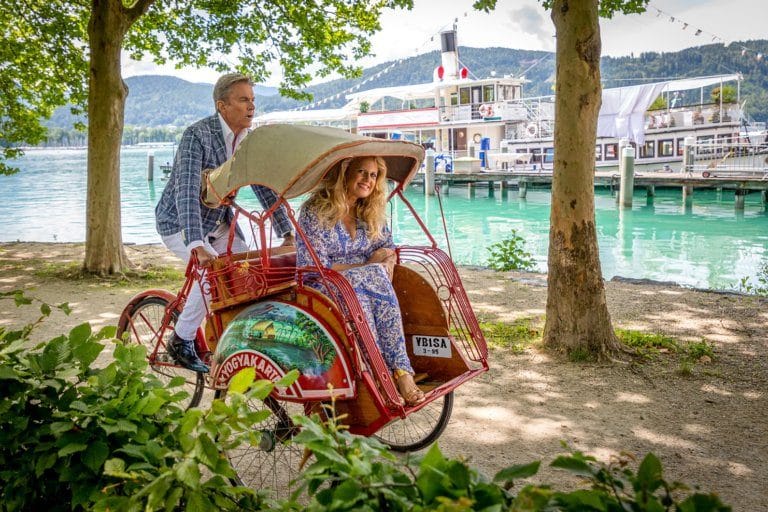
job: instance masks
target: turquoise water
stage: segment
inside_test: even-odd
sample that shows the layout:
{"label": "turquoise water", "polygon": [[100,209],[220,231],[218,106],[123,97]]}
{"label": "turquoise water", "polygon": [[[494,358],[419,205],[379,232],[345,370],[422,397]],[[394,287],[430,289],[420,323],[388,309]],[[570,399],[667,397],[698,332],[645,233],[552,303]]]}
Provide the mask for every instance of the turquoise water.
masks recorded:
{"label": "turquoise water", "polygon": [[[717,289],[736,289],[744,276],[754,280],[768,259],[768,215],[758,192],[747,195],[745,211],[735,212],[732,191],[695,191],[692,205],[685,207],[678,189],[658,189],[653,202],[647,201],[644,190],[636,190],[632,209],[619,209],[609,191],[598,189],[596,193],[596,214],[602,269],[605,279],[617,276],[675,282],[687,286]],[[11,176],[0,176],[0,241],[82,242],[85,238],[85,150],[31,150],[18,162],[21,172]],[[529,190],[526,199],[518,199],[515,189],[504,196],[497,191],[491,197],[486,189],[478,187],[474,199],[457,186],[443,199],[453,258],[460,264],[485,264],[488,245],[507,237],[513,228],[526,240],[526,248],[534,257],[540,270],[545,272],[548,241],[550,193],[548,189]],[[155,182],[146,181],[148,149],[123,148],[121,175],[123,238],[126,243],[160,243],[154,228],[154,207],[164,186],[158,166],[172,159],[172,148],[155,148]],[[407,195],[440,245],[446,247],[437,199],[425,197],[415,188]],[[393,209],[395,239],[399,242],[424,243],[418,227],[400,204]],[[239,198],[246,205],[257,205],[249,190]]]}

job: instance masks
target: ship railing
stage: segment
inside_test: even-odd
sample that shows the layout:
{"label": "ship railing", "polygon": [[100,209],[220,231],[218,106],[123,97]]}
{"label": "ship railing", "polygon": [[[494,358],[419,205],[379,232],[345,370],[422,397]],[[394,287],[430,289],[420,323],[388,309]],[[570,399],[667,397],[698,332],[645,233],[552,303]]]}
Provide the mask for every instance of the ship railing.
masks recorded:
{"label": "ship railing", "polygon": [[761,179],[768,179],[768,145],[764,142],[760,143],[755,141],[748,142],[740,140],[721,139],[697,142],[693,146],[693,163],[685,168],[686,172],[695,175],[701,175],[705,177],[753,177]]}

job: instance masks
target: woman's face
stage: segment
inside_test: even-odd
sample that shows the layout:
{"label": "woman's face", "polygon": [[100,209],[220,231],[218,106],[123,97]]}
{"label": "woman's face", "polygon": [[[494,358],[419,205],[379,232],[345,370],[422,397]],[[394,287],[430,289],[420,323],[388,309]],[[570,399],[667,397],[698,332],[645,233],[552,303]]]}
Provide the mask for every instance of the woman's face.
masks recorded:
{"label": "woman's face", "polygon": [[378,177],[378,167],[374,158],[367,158],[359,160],[353,161],[347,171],[346,182],[346,189],[347,197],[352,204],[359,199],[365,199],[374,191]]}

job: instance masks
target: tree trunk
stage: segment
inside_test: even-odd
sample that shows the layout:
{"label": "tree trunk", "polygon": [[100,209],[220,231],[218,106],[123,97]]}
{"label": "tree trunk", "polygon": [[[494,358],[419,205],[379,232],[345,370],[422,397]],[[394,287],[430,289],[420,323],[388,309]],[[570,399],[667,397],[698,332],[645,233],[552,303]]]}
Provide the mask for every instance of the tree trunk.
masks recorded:
{"label": "tree trunk", "polygon": [[555,151],[548,264],[548,291],[544,337],[545,346],[570,353],[575,350],[601,358],[618,349],[618,343],[613,331],[606,302],[596,234],[594,206],[594,187],[595,151],[597,119],[601,103],[600,65],[601,45],[598,18],[598,0],[555,0],[551,14],[556,30]]}
{"label": "tree trunk", "polygon": [[120,273],[129,263],[122,244],[121,229],[120,172],[120,152],[127,87],[121,78],[121,46],[128,24],[120,0],[92,0],[92,10],[88,28],[90,51],[90,63],[88,109],[88,148],[87,171],[86,241],[84,271],[102,275]]}

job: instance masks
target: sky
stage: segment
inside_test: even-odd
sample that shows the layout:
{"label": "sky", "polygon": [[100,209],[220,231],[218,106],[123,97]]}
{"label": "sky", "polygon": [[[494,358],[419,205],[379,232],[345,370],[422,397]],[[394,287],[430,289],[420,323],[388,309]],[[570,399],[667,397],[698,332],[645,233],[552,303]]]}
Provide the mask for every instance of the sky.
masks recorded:
{"label": "sky", "polygon": [[[372,37],[374,56],[360,61],[363,68],[386,62],[415,56],[440,48],[439,33],[457,24],[459,45],[481,48],[490,47],[551,51],[555,50],[554,27],[547,12],[537,0],[498,0],[495,11],[488,14],[472,10],[472,0],[415,0],[412,11],[397,10],[386,12],[380,19],[382,30]],[[644,14],[617,15],[612,19],[601,19],[602,52],[604,56],[623,56],[645,52],[672,52],[699,45],[756,39],[768,39],[768,0],[652,0]],[[214,83],[219,74],[213,70],[175,69],[171,66],[158,67],[151,63],[131,61],[125,56],[123,68],[124,77],[149,74],[173,75],[194,82]],[[264,85],[277,86],[280,78],[276,71]],[[745,58],[757,58],[757,54],[746,45]]]}

